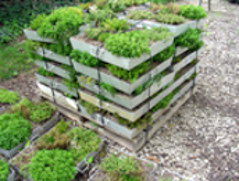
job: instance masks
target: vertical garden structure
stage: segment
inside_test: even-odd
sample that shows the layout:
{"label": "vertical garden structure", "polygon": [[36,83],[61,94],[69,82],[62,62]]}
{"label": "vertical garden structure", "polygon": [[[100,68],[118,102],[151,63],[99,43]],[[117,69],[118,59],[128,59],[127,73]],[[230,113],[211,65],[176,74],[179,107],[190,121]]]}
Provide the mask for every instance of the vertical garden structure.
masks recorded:
{"label": "vertical garden structure", "polygon": [[187,100],[195,92],[195,81],[199,61],[198,56],[203,45],[202,38],[202,31],[203,19],[207,15],[201,7],[191,5],[187,6],[179,6],[175,4],[161,5],[136,0],[134,1],[118,1],[113,3],[105,1],[101,1],[76,7],[63,8],[56,10],[48,16],[42,15],[32,22],[31,27],[24,31],[28,39],[32,40],[31,45],[34,57],[39,68],[36,74],[38,87],[41,91],[41,95],[56,105],[62,113],[81,122],[85,126],[91,128],[130,149],[136,151],[140,149],[153,135]]}

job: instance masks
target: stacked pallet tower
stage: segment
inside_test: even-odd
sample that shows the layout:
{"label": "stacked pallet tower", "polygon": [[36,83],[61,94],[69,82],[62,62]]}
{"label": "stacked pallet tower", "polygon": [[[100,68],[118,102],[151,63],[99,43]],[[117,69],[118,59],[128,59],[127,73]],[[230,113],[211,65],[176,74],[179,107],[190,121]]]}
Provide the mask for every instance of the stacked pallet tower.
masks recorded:
{"label": "stacked pallet tower", "polygon": [[[186,47],[176,46],[175,51],[165,60],[154,61],[161,55],[173,50],[172,46],[175,45],[177,37],[183,34],[189,29],[193,29],[202,28],[203,20],[187,20],[186,22],[176,25],[169,25],[147,20],[129,20],[132,31],[136,29],[144,31],[145,26],[149,30],[155,27],[163,27],[169,30],[166,38],[155,42],[151,41],[149,44],[150,51],[137,57],[126,57],[120,56],[108,50],[104,43],[95,41],[87,40],[84,31],[87,26],[81,26],[79,35],[70,38],[72,48],[94,58],[98,62],[93,66],[88,66],[83,64],[71,57],[60,55],[48,49],[42,47],[38,47],[37,54],[42,56],[47,61],[42,61],[36,60],[36,64],[49,72],[54,73],[54,76],[48,77],[36,73],[37,83],[43,97],[47,99],[57,106],[62,113],[71,118],[79,121],[83,125],[94,130],[133,151],[137,151],[143,147],[147,141],[149,141],[157,130],[192,96],[195,91],[195,80],[198,69],[198,65],[200,49],[193,50]],[[113,66],[117,71],[119,69],[128,73],[138,67],[143,65],[148,67],[147,71],[140,73],[136,80],[125,80],[116,76],[117,74],[107,69],[108,65]],[[25,33],[28,39],[41,42],[50,43],[56,43],[52,39],[40,37],[35,30],[26,29]],[[78,82],[78,87],[74,86],[70,88],[61,82],[64,79],[72,81],[72,70],[76,71],[74,75]],[[125,19],[126,13],[120,14],[119,12],[118,19]],[[63,68],[63,65],[70,67],[73,70]],[[147,9],[147,5],[143,7]]]}

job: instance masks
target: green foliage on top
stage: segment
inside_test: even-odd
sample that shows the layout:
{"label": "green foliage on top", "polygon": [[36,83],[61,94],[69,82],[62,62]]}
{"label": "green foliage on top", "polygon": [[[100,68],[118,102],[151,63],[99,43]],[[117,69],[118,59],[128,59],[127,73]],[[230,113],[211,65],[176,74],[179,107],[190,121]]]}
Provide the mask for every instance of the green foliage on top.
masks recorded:
{"label": "green foliage on top", "polygon": [[117,66],[110,64],[106,64],[106,66],[112,74],[116,76],[121,79],[130,81],[132,83],[138,79],[140,75],[141,75],[150,69],[150,63],[151,62],[147,61],[141,64],[129,71],[121,68]]}
{"label": "green foliage on top", "polygon": [[9,150],[17,146],[21,143],[27,140],[31,134],[31,129],[32,127],[29,121],[25,119],[21,116],[18,114],[10,114],[6,113],[0,116],[0,148],[7,150]]}
{"label": "green foliage on top", "polygon": [[149,19],[153,19],[155,16],[152,12],[144,10],[133,10],[132,12],[131,10],[127,16],[127,18],[136,20]]}
{"label": "green foliage on top", "polygon": [[164,50],[153,57],[152,60],[157,62],[159,62],[157,61],[162,62],[168,59],[173,56],[176,50],[175,46],[174,44],[170,46]]}
{"label": "green foliage on top", "polygon": [[74,128],[73,128],[66,134],[68,134],[70,139],[69,148],[71,152],[72,154],[73,152],[74,158],[78,161],[82,161],[90,152],[94,152],[98,150],[99,149],[99,145],[101,141],[100,137],[94,132],[90,130],[85,129],[78,127]]}
{"label": "green foliage on top", "polygon": [[0,103],[7,104],[13,104],[20,100],[19,94],[18,93],[13,91],[9,91],[3,88],[0,88]]}
{"label": "green foliage on top", "polygon": [[97,66],[98,62],[98,60],[94,57],[90,55],[90,54],[86,52],[82,52],[78,50],[73,50],[70,55],[74,60],[84,65],[88,66],[93,67]]}
{"label": "green foliage on top", "polygon": [[129,180],[140,181],[142,176],[142,175],[139,174],[142,172],[140,167],[138,163],[132,158],[127,156],[122,158],[118,157],[114,154],[111,154],[110,156],[103,160],[101,164],[100,163],[100,168],[109,176],[110,180],[114,181],[125,180],[126,177],[128,181]]}
{"label": "green foliage on top", "polygon": [[166,40],[172,35],[166,29],[162,28],[152,28],[154,29],[137,30],[123,33],[119,32],[115,34],[110,35],[106,40],[105,43],[105,48],[109,51],[118,56],[122,56],[130,58],[133,57],[139,57],[144,53],[149,53],[150,51],[149,45],[149,41],[155,41]]}
{"label": "green foliage on top", "polygon": [[179,90],[180,89],[175,89],[174,91],[169,94],[156,104],[151,110],[153,112],[155,112],[159,109],[163,109],[167,107],[174,96]]}
{"label": "green foliage on top", "polygon": [[116,114],[114,114],[115,118],[117,119],[120,124],[124,125],[130,129],[136,128],[139,129],[146,125],[147,123],[150,124],[152,120],[151,113],[146,113],[146,114],[137,120],[138,121],[132,122],[128,120],[123,118]]}
{"label": "green foliage on top", "polygon": [[28,45],[28,41],[24,41],[26,42],[17,43],[14,45],[10,46],[0,45],[1,50],[0,53],[0,81],[9,79],[18,75],[22,72],[30,70],[33,66],[33,60],[31,59],[29,50],[27,46]]}
{"label": "green foliage on top", "polygon": [[129,25],[128,25],[127,21],[122,19],[120,20],[116,18],[112,18],[114,19],[108,19],[103,22],[102,25],[104,29],[104,30],[109,31],[116,31],[125,30],[129,29]]}
{"label": "green foliage on top", "polygon": [[37,30],[39,27],[40,29],[40,27],[42,23],[42,21],[43,23],[47,16],[45,15],[47,14],[41,14],[39,15],[35,18],[35,19],[30,22],[30,28],[33,30]]}
{"label": "green foliage on top", "polygon": [[83,13],[81,9],[76,7],[66,7],[68,8],[63,7],[65,8],[60,8],[54,11],[48,16],[47,16],[44,20],[39,26],[35,25],[35,26],[40,28],[36,29],[40,36],[45,37],[54,38],[52,39],[58,40],[62,42],[67,41],[72,36],[78,33],[78,29],[79,27],[83,22],[82,17]]}
{"label": "green foliage on top", "polygon": [[43,76],[47,76],[46,77],[50,76],[54,76],[55,74],[46,70],[42,67],[40,67],[37,69],[37,73]]}
{"label": "green foliage on top", "polygon": [[184,23],[186,20],[183,16],[175,15],[176,14],[172,14],[166,13],[168,14],[160,13],[156,15],[155,18],[158,22],[168,24],[173,24],[175,25]]}
{"label": "green foliage on top", "polygon": [[198,29],[195,29],[189,28],[186,32],[178,36],[175,40],[175,45],[177,46],[186,47],[193,51],[193,50],[197,50],[201,48],[203,45],[203,41],[200,40],[200,35],[202,31]]}
{"label": "green foliage on top", "polygon": [[107,91],[111,94],[114,95],[117,91],[113,86],[107,83],[101,82],[100,81],[100,86],[101,88],[106,90]]}
{"label": "green foliage on top", "polygon": [[57,150],[44,150],[38,151],[34,157],[32,159],[30,164],[28,165],[29,169],[30,177],[35,181],[43,181],[41,180],[56,181],[54,180],[63,181],[72,180],[77,172],[74,161],[73,156],[70,152],[64,150],[60,150],[56,149]]}
{"label": "green foliage on top", "polygon": [[34,122],[39,123],[43,122],[50,118],[55,111],[56,109],[49,104],[51,103],[45,102],[39,102],[41,103],[33,104],[30,110],[30,114],[29,115],[30,119]]}
{"label": "green foliage on top", "polygon": [[34,122],[36,123],[40,123],[45,121],[49,119],[54,113],[56,111],[55,107],[52,107],[49,103],[45,101],[45,102],[34,103],[25,98],[18,102],[20,103],[14,105],[10,108],[9,112],[14,113],[20,113],[25,119],[29,119]]}
{"label": "green foliage on top", "polygon": [[181,15],[189,19],[198,20],[206,17],[207,15],[204,9],[202,8],[204,7],[192,5],[182,5],[181,8],[180,15]]}
{"label": "green foliage on top", "polygon": [[0,181],[7,181],[8,175],[10,174],[9,167],[8,163],[1,159],[0,160]]}

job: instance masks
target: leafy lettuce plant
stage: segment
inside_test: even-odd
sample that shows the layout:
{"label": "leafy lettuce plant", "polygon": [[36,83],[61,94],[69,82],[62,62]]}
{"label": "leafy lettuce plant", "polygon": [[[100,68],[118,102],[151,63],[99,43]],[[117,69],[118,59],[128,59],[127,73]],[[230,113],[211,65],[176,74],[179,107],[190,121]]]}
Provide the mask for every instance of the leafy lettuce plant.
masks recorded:
{"label": "leafy lettuce plant", "polygon": [[20,100],[20,97],[18,93],[13,91],[9,91],[3,88],[0,88],[0,103],[7,104],[13,104]]}
{"label": "leafy lettuce plant", "polygon": [[0,160],[0,180],[3,181],[7,181],[8,175],[10,174],[9,167],[8,163],[1,159]]}
{"label": "leafy lettuce plant", "polygon": [[32,159],[29,165],[28,165],[30,176],[34,181],[41,181],[45,180],[52,181],[68,181],[73,180],[77,171],[75,167],[75,162],[73,158],[73,156],[70,152],[63,150],[55,149],[57,150],[44,150],[38,151],[34,157]]}
{"label": "leafy lettuce plant", "polygon": [[94,57],[90,55],[90,54],[86,52],[82,52],[78,50],[73,50],[70,55],[74,60],[84,65],[92,67],[96,67],[98,63],[98,60]]}
{"label": "leafy lettuce plant", "polygon": [[13,114],[6,113],[0,116],[0,148],[7,150],[9,150],[17,146],[25,141],[29,138],[31,134],[31,130],[32,126],[31,126],[30,122],[17,113]]}
{"label": "leafy lettuce plant", "polygon": [[52,12],[50,15],[46,17],[40,26],[37,30],[40,36],[52,38],[61,42],[68,41],[69,38],[74,35],[78,33],[78,29],[79,27],[83,22],[82,16],[83,14],[82,10],[76,7],[63,7],[65,8],[60,8]]}
{"label": "leafy lettuce plant", "polygon": [[182,5],[181,8],[180,15],[181,15],[186,18],[190,19],[197,20],[204,18],[208,15],[207,14],[203,8],[204,7],[192,5]]}
{"label": "leafy lettuce plant", "polygon": [[203,41],[200,40],[200,35],[202,31],[198,29],[193,29],[191,28],[189,29],[184,33],[179,36],[175,39],[175,45],[177,46],[186,47],[193,51],[193,50],[197,50],[201,48],[203,45]]}

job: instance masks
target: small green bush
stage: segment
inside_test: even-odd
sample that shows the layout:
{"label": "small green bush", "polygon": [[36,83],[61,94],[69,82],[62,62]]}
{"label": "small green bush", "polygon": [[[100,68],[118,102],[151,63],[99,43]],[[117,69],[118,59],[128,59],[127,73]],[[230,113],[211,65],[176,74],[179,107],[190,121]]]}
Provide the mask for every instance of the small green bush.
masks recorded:
{"label": "small green bush", "polygon": [[30,22],[30,28],[33,30],[37,30],[39,27],[40,29],[40,27],[42,23],[43,21],[44,23],[44,19],[45,20],[47,16],[45,14],[41,14],[39,15],[35,18],[35,19]]}
{"label": "small green bush", "polygon": [[3,88],[0,88],[0,103],[7,104],[13,104],[20,100],[20,97],[18,93],[17,92],[9,91]]}
{"label": "small green bush", "polygon": [[4,149],[9,150],[15,147],[21,143],[27,140],[31,134],[31,129],[32,127],[29,121],[23,118],[23,117],[16,113],[17,114],[9,114],[7,113],[0,116],[0,148]]}
{"label": "small green bush", "polygon": [[31,163],[28,165],[29,169],[30,177],[35,181],[41,181],[45,180],[52,181],[68,181],[72,180],[77,172],[76,168],[75,167],[75,162],[71,153],[67,151],[61,150],[55,149],[57,150],[44,150],[38,151],[36,155],[32,158]]}
{"label": "small green bush", "polygon": [[94,57],[90,55],[90,54],[86,52],[82,52],[78,50],[73,50],[70,55],[74,60],[84,65],[88,66],[93,67],[97,66],[98,62],[98,60]]}
{"label": "small green bush", "polygon": [[129,29],[129,25],[128,25],[127,21],[122,19],[120,20],[116,18],[112,18],[114,19],[108,19],[103,22],[102,25],[104,29],[104,30],[109,31],[118,31],[125,30]]}
{"label": "small green bush", "polygon": [[1,159],[0,160],[0,181],[7,181],[8,175],[10,174],[9,167],[8,163]]}
{"label": "small green bush", "polygon": [[149,11],[143,10],[133,10],[132,12],[131,10],[127,16],[127,18],[136,20],[149,19],[153,19],[155,17],[153,13]]}
{"label": "small green bush", "polygon": [[52,39],[58,40],[62,42],[67,41],[72,36],[78,33],[78,30],[79,26],[83,23],[82,14],[83,16],[82,10],[76,7],[63,7],[65,8],[60,8],[54,11],[48,16],[46,17],[37,30],[40,36],[45,37],[54,38]]}
{"label": "small green bush", "polygon": [[176,46],[186,47],[191,50],[196,50],[200,49],[203,45],[203,41],[200,40],[200,35],[202,31],[198,29],[195,29],[189,28],[187,31],[176,38],[175,41]]}
{"label": "small green bush", "polygon": [[33,104],[30,110],[30,112],[29,116],[32,121],[36,123],[40,123],[45,121],[51,117],[52,115],[56,110],[55,108],[50,105],[50,103],[46,102],[39,102],[41,103]]}
{"label": "small green bush", "polygon": [[142,175],[139,174],[143,171],[141,171],[139,165],[135,160],[130,157],[127,156],[122,158],[117,157],[115,154],[111,154],[110,156],[103,161],[102,162],[100,166],[100,167],[110,178],[110,180],[114,181],[125,180],[126,177],[128,179],[126,180],[140,181],[142,176]]}
{"label": "small green bush", "polygon": [[173,14],[168,14],[160,13],[156,15],[155,18],[158,22],[168,24],[173,24],[175,25],[184,23],[187,20],[182,16],[181,16]]}
{"label": "small green bush", "polygon": [[206,17],[207,15],[204,9],[202,8],[204,7],[192,5],[182,5],[181,8],[180,15],[182,15],[184,17],[189,19],[198,20]]}

